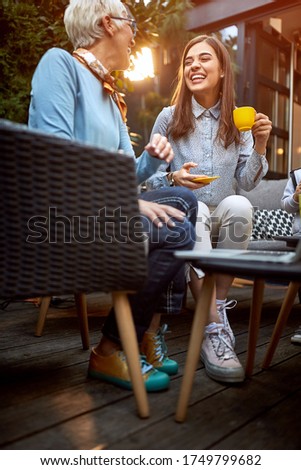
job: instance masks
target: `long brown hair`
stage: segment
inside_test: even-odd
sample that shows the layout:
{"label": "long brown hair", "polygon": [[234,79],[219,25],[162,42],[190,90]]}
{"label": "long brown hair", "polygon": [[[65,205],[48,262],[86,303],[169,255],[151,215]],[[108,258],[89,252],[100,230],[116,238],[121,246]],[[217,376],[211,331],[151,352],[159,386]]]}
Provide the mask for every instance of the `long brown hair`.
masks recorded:
{"label": "long brown hair", "polygon": [[183,53],[178,73],[178,81],[177,86],[172,98],[171,103],[175,108],[173,119],[169,126],[169,133],[175,140],[182,137],[194,129],[194,124],[192,110],[192,93],[187,87],[184,76],[185,59],[191,47],[196,44],[205,41],[208,45],[212,47],[216,54],[224,75],[221,81],[221,87],[220,91],[221,99],[221,109],[219,129],[217,136],[223,143],[226,149],[232,142],[239,142],[239,133],[233,123],[232,112],[235,106],[234,78],[231,63],[230,56],[225,46],[216,38],[212,36],[202,35],[194,38],[187,43]]}

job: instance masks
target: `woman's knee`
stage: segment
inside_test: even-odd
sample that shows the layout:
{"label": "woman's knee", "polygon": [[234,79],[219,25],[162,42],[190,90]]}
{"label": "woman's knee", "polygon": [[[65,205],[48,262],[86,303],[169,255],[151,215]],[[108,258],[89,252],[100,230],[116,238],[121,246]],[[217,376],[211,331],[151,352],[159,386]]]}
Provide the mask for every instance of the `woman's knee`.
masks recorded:
{"label": "woman's knee", "polygon": [[238,195],[234,195],[228,197],[223,201],[226,207],[233,217],[237,218],[246,219],[246,223],[251,223],[253,215],[253,207],[249,200],[244,196]]}

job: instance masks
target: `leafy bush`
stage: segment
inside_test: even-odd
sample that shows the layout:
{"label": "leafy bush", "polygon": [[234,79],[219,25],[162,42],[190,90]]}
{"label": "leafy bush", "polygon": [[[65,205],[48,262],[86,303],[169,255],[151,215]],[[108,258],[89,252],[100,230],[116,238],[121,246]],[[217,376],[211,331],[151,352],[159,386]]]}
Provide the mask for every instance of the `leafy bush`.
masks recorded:
{"label": "leafy bush", "polygon": [[[2,0],[0,7],[0,28],[2,35],[2,40],[0,46],[0,117],[18,122],[27,122],[31,83],[31,79],[37,64],[41,57],[52,46],[62,47],[71,51],[71,46],[67,38],[62,20],[65,8],[69,0]],[[145,46],[156,47],[168,43],[168,39],[177,38],[177,44],[181,43],[187,33],[185,29],[185,10],[193,4],[188,0],[160,0],[152,1],[145,5],[143,0],[127,0],[123,2],[129,5],[138,23],[138,32],[136,40],[136,50]],[[125,91],[133,90],[133,85],[123,78],[123,74],[119,72],[116,76],[118,86]]]}
{"label": "leafy bush", "polygon": [[[0,117],[18,122],[27,122],[27,117],[30,93],[31,79],[36,66],[44,52],[50,47],[56,45],[68,48],[68,41],[60,17],[62,12],[51,2],[46,2],[50,9],[44,10],[45,2],[26,2],[15,2],[11,0],[2,2],[0,9],[0,26],[2,33],[2,41],[0,47]],[[60,2],[62,7],[64,2]]]}

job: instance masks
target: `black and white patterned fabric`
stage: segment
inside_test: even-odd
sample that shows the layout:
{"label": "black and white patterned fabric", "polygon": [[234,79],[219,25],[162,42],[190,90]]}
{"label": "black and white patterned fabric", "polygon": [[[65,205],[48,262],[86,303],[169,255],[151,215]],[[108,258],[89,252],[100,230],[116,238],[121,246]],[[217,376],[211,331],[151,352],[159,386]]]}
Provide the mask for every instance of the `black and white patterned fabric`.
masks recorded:
{"label": "black and white patterned fabric", "polygon": [[251,238],[251,240],[270,239],[276,236],[292,236],[292,227],[294,216],[281,209],[267,210],[256,210],[254,214],[253,224],[253,228]]}

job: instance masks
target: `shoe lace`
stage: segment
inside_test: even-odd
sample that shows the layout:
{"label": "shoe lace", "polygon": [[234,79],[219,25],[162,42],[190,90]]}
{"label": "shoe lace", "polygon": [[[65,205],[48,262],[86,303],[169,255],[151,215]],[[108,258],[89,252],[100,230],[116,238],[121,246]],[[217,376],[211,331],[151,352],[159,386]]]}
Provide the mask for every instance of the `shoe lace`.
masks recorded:
{"label": "shoe lace", "polygon": [[224,325],[227,325],[228,324],[227,311],[228,310],[235,308],[237,304],[237,301],[234,299],[232,299],[218,306],[217,309],[220,319]]}
{"label": "shoe lace", "polygon": [[236,359],[236,355],[234,351],[231,343],[231,339],[228,331],[225,329],[223,324],[216,324],[215,329],[208,333],[208,334],[213,346],[215,353],[218,358],[223,358],[223,360]]}
{"label": "shoe lace", "polygon": [[142,375],[143,375],[147,373],[154,368],[153,367],[153,366],[147,362],[144,356],[140,356],[140,363]]}
{"label": "shoe lace", "polygon": [[154,342],[155,356],[158,361],[161,362],[163,361],[167,354],[167,348],[165,340],[165,334],[169,332],[167,324],[163,324],[159,329],[156,334],[154,338]]}
{"label": "shoe lace", "polygon": [[[140,355],[140,364],[142,376],[143,375],[147,373],[154,368],[153,367],[153,366],[147,362],[146,358],[144,355]],[[126,357],[124,351],[120,351],[119,354],[121,360],[125,362],[126,361]]]}
{"label": "shoe lace", "polygon": [[235,308],[237,304],[237,300],[233,299],[228,301],[218,306],[218,309],[219,313],[224,314],[226,314],[226,310],[229,310]]}

